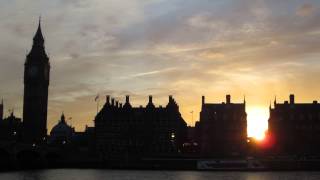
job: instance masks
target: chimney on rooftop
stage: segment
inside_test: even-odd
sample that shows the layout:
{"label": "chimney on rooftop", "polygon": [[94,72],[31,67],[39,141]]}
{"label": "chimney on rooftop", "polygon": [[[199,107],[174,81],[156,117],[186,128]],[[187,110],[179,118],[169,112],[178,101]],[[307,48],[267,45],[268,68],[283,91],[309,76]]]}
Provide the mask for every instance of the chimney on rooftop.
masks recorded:
{"label": "chimney on rooftop", "polygon": [[228,95],[226,95],[226,104],[230,104],[231,102],[231,97],[228,93]]}
{"label": "chimney on rooftop", "polygon": [[289,99],[290,97],[290,104],[294,104],[295,102],[294,98],[294,94],[290,94]]}
{"label": "chimney on rooftop", "polygon": [[113,97],[111,100],[111,105],[114,106],[115,105],[114,102],[115,101]]}
{"label": "chimney on rooftop", "polygon": [[109,106],[110,102],[110,96],[108,94],[106,97],[106,102]]}
{"label": "chimney on rooftop", "polygon": [[126,95],[126,103],[129,103],[129,95]]}
{"label": "chimney on rooftop", "polygon": [[205,103],[205,96],[202,96],[202,105],[206,104]]}

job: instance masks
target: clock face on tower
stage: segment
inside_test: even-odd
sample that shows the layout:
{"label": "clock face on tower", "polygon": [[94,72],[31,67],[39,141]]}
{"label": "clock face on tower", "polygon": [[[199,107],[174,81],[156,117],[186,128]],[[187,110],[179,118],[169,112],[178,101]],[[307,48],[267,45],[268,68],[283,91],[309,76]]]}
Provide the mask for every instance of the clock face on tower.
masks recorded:
{"label": "clock face on tower", "polygon": [[31,66],[28,70],[28,76],[33,77],[35,77],[36,76],[38,72],[38,68],[34,66]]}

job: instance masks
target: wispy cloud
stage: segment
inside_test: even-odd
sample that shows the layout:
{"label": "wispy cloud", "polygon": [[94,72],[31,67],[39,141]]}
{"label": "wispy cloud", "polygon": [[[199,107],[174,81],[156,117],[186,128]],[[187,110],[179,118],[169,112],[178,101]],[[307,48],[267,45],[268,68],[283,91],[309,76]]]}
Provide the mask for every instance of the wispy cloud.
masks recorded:
{"label": "wispy cloud", "polygon": [[157,70],[147,72],[139,73],[127,76],[128,77],[121,77],[125,79],[128,78],[134,78],[148,76],[152,75],[156,75],[170,71],[174,71],[176,69],[174,68],[165,68],[167,69]]}
{"label": "wispy cloud", "polygon": [[316,9],[313,5],[309,3],[306,3],[302,5],[297,9],[296,14],[300,16],[308,16],[312,14]]}
{"label": "wispy cloud", "polygon": [[73,124],[80,130],[86,124],[91,124],[94,117],[96,104],[92,99],[97,93],[110,94],[122,101],[124,94],[129,94],[133,96],[135,104],[145,104],[147,94],[153,94],[160,104],[167,104],[167,95],[172,94],[176,96],[184,118],[190,122],[189,110],[199,111],[201,95],[205,95],[212,101],[220,102],[226,93],[231,93],[236,101],[241,101],[245,93],[249,107],[267,107],[270,99],[276,94],[280,97],[286,97],[288,93],[296,93],[301,101],[309,101],[319,97],[319,69],[320,35],[319,10],[320,2],[313,0],[292,1],[262,0],[255,1],[243,0],[196,1],[190,0],[103,0],[41,1],[13,0],[1,2],[0,11],[0,58],[0,97],[4,96],[8,108],[16,106],[18,116],[22,114],[23,65],[26,53],[31,48],[32,38],[36,29],[38,15],[42,15],[43,30],[46,40],[46,47],[52,65],[49,104],[49,129],[56,122],[62,110],[74,118]]}

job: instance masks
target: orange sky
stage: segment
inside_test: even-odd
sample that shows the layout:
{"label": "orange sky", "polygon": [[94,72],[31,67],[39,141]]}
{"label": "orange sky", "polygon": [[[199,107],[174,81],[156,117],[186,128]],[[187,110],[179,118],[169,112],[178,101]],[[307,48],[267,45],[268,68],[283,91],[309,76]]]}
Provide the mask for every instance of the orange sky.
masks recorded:
{"label": "orange sky", "polygon": [[[123,101],[125,95],[130,94],[134,105],[146,105],[148,95],[153,95],[155,103],[165,105],[169,95],[173,95],[179,104],[182,115],[189,124],[193,124],[190,112],[194,110],[194,121],[198,119],[200,108],[201,96],[205,94],[207,102],[225,102],[225,94],[231,94],[233,102],[242,102],[245,94],[247,103],[248,123],[248,135],[261,136],[267,125],[269,103],[277,96],[279,102],[287,100],[290,93],[296,94],[296,102],[311,102],[319,99],[319,94],[320,11],[320,2],[315,0],[304,0],[298,1],[286,0],[282,1],[274,0],[219,0],[215,1],[199,0],[115,0],[41,1],[13,0],[1,2],[0,11],[0,40],[0,80],[1,84],[0,95],[4,98],[6,110],[14,108],[16,115],[21,117],[23,90],[23,68],[26,52],[31,49],[32,38],[36,30],[38,15],[42,15],[42,27],[45,38],[46,50],[50,57],[51,69],[51,78],[49,94],[49,106],[48,123],[49,129],[57,122],[62,111],[68,116],[73,118],[69,122],[79,130],[83,130],[86,124],[92,125],[96,109],[94,98],[98,92],[102,96],[109,94]],[[102,106],[104,100],[103,96],[100,101]]]}

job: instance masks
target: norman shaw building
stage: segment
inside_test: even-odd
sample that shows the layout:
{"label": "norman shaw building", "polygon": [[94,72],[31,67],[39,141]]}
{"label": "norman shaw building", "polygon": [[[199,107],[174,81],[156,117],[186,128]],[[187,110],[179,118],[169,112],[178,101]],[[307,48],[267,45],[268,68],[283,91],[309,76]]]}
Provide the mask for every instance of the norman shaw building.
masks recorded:
{"label": "norman shaw building", "polygon": [[312,103],[295,103],[294,96],[292,93],[289,98],[290,100],[283,103],[274,102],[274,108],[270,108],[270,117],[268,123],[268,133],[270,141],[272,141],[272,145],[271,152],[276,155],[320,155],[320,105],[316,100]]}
{"label": "norman shaw building", "polygon": [[187,131],[187,125],[181,116],[179,111],[179,107],[173,97],[169,95],[169,101],[166,107],[155,107],[152,101],[152,96],[149,96],[149,101],[146,107],[132,107],[129,100],[129,96],[127,96],[124,105],[107,96],[105,105],[97,115],[95,120],[96,138],[96,142],[97,150],[101,158],[108,161],[117,161],[124,162],[137,161],[144,157],[174,156],[181,152],[182,145],[185,140]]}
{"label": "norman shaw building", "polygon": [[200,114],[200,121],[196,125],[196,135],[200,150],[200,155],[204,157],[238,157],[246,155],[247,145],[247,115],[245,109],[245,99],[243,103],[231,103],[231,96],[227,94],[226,98],[226,102],[220,103],[222,104],[205,103],[205,98],[206,97],[202,96],[202,108]]}

